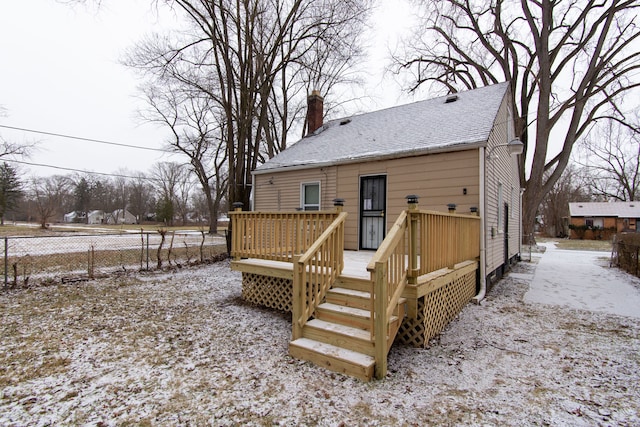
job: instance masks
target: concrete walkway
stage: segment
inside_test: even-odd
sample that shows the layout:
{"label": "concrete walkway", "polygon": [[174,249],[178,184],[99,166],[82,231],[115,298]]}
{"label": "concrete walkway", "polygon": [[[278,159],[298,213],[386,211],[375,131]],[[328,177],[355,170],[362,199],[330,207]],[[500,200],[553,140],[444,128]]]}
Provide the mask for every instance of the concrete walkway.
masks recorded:
{"label": "concrete walkway", "polygon": [[525,295],[525,302],[562,305],[577,309],[601,312],[623,316],[640,318],[640,280],[616,268],[609,268],[609,252],[558,250],[553,243],[545,243],[546,250],[536,267],[529,290]]}

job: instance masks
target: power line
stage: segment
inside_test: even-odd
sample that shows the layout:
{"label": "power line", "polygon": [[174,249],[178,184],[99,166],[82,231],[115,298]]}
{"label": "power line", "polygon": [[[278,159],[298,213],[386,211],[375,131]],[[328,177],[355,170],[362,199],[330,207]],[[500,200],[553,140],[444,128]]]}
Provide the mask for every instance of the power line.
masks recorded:
{"label": "power line", "polygon": [[45,167],[60,170],[73,172],[77,172],[90,175],[98,175],[112,177],[116,177],[132,179],[141,179],[149,181],[161,181],[160,179],[156,178],[139,175],[140,176],[133,176],[121,174],[113,173],[108,173],[89,171],[78,169],[58,166],[38,163],[22,161],[11,159],[0,158],[0,161],[4,162],[15,163],[31,166],[41,167]]}
{"label": "power line", "polygon": [[156,148],[147,147],[130,144],[119,143],[95,139],[75,136],[56,133],[31,129],[24,128],[5,125],[0,125],[0,128],[15,130],[26,132],[35,133],[45,135],[77,140],[85,141],[109,145],[130,148],[174,154],[176,153],[173,151]]}

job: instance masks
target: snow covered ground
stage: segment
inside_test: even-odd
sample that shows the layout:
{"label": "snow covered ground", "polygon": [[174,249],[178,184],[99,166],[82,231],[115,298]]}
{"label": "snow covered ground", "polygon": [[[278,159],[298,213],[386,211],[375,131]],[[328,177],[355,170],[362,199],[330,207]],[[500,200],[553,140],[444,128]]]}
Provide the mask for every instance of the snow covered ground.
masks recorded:
{"label": "snow covered ground", "polygon": [[[240,299],[240,274],[230,271],[226,262],[169,273],[130,276],[0,293],[0,426],[101,425],[318,425],[327,426],[382,425],[501,425],[640,426],[640,318],[525,300],[539,258],[517,265],[511,275],[495,285],[481,305],[469,305],[427,349],[394,346],[389,355],[389,374],[384,380],[365,383],[333,373],[287,356],[291,319],[286,315],[248,305]],[[628,282],[640,293],[639,281],[600,265],[604,276]]]}
{"label": "snow covered ground", "polygon": [[525,301],[547,304],[563,305],[574,308],[640,318],[640,293],[638,289],[639,281],[634,279],[622,270],[606,268],[610,261],[610,252],[564,250],[558,250],[553,242],[543,243],[546,249],[545,254],[537,265],[529,290],[525,295]]}

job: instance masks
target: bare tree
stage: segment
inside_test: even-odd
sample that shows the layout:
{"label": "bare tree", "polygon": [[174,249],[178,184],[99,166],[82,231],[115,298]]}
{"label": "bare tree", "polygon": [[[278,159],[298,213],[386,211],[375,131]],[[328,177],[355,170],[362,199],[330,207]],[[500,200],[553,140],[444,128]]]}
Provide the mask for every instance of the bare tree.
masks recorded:
{"label": "bare tree", "polygon": [[544,230],[547,235],[554,237],[567,237],[568,231],[569,203],[591,200],[585,184],[584,170],[580,170],[575,164],[569,164],[560,178],[545,196],[540,206],[539,211],[543,219]]}
{"label": "bare tree", "polygon": [[[535,1],[477,0],[446,0],[435,2],[421,1],[426,12],[423,26],[417,30],[415,39],[409,42],[406,52],[397,58],[397,70],[410,70],[413,79],[412,90],[424,84],[453,92],[463,88],[469,89],[503,81],[510,81],[512,101],[516,109],[516,132],[525,145],[525,155],[521,156],[521,185],[525,190],[523,198],[523,233],[527,236],[533,229],[537,207],[558,180],[568,163],[573,146],[595,120],[605,117],[620,121],[626,120],[620,101],[623,95],[632,100],[631,91],[637,93],[640,58],[636,43],[639,37],[637,11],[640,4],[639,0],[543,0]],[[563,144],[555,156],[549,145],[552,136]],[[526,180],[525,167],[531,163],[531,172]]]}
{"label": "bare tree", "polygon": [[185,176],[185,178],[178,182],[175,203],[175,213],[179,218],[182,225],[187,224],[192,204],[191,200],[193,197],[193,190],[195,186],[195,182],[190,179],[190,176]]}
{"label": "bare tree", "polygon": [[[227,160],[227,152],[224,137],[224,127],[219,123],[220,115],[215,113],[215,107],[209,97],[201,93],[194,92],[180,82],[173,79],[162,85],[149,85],[146,89],[147,101],[151,109],[145,114],[146,120],[160,123],[170,129],[173,136],[169,143],[170,148],[179,153],[186,155],[190,162],[191,170],[197,178],[207,202],[210,234],[217,233],[217,220],[221,202],[228,188],[228,176],[226,172]],[[186,203],[183,203],[185,209],[177,209],[182,211],[183,221],[186,220]]]}
{"label": "bare tree", "polygon": [[640,194],[640,131],[621,124],[617,122],[608,121],[606,126],[591,134],[581,142],[580,147],[581,158],[580,164],[586,168],[589,174],[588,184],[592,193],[597,197],[604,200],[633,201],[639,200]]}
{"label": "bare tree", "polygon": [[148,214],[152,213],[155,205],[155,200],[153,195],[154,191],[153,187],[144,174],[137,174],[136,178],[130,180],[128,194],[129,198],[128,205],[131,213],[135,216],[138,223],[140,223],[146,218]]}
{"label": "bare tree", "polygon": [[33,202],[42,229],[47,228],[47,224],[50,220],[63,214],[61,207],[65,205],[65,201],[70,198],[74,185],[71,179],[65,176],[56,175],[49,177],[35,177],[31,179],[29,195]]}
{"label": "bare tree", "polygon": [[154,168],[152,172],[158,193],[160,193],[158,202],[162,204],[167,213],[167,218],[163,218],[168,222],[168,225],[173,226],[176,207],[178,200],[178,196],[179,188],[182,182],[189,179],[188,172],[182,164],[175,162],[160,162],[155,164]]}
{"label": "bare tree", "polygon": [[[222,127],[220,133],[227,156],[230,202],[240,201],[248,205],[252,180],[251,171],[267,157],[274,155],[286,146],[286,139],[293,123],[301,118],[300,109],[295,106],[295,94],[304,100],[301,69],[310,66],[307,60],[317,60],[317,56],[311,56],[311,51],[322,39],[327,47],[325,54],[331,54],[341,47],[340,57],[345,63],[354,64],[357,58],[344,54],[352,36],[358,34],[367,15],[371,0],[166,0],[185,16],[192,26],[190,31],[172,39],[157,37],[139,45],[127,63],[150,72],[163,81],[170,77],[183,83],[194,92],[206,94],[212,102],[213,111]],[[351,67],[332,67],[334,72],[346,73]],[[316,81],[321,81],[318,73],[327,71],[329,67],[316,69]],[[340,37],[345,37],[344,43],[340,44]]]}
{"label": "bare tree", "polygon": [[[37,145],[35,142],[23,143],[22,144],[10,141],[6,139],[0,135],[0,159],[13,159],[17,157],[22,158],[28,158]],[[0,104],[0,117],[8,117],[7,109]]]}

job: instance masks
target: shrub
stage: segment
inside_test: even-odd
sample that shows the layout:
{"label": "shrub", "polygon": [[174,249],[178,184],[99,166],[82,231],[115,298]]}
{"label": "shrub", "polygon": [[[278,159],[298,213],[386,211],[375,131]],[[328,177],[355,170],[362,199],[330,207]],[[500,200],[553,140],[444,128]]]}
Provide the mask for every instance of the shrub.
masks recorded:
{"label": "shrub", "polygon": [[638,276],[640,271],[639,267],[640,241],[640,233],[618,233],[615,238],[615,242],[617,257],[617,265],[621,268],[630,273]]}
{"label": "shrub", "polygon": [[577,238],[582,239],[580,240],[584,239],[586,231],[590,228],[589,227],[585,225],[578,225],[570,224],[569,227],[570,230],[573,231]]}

